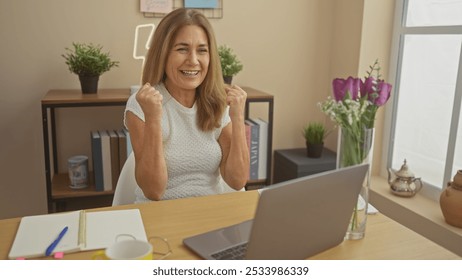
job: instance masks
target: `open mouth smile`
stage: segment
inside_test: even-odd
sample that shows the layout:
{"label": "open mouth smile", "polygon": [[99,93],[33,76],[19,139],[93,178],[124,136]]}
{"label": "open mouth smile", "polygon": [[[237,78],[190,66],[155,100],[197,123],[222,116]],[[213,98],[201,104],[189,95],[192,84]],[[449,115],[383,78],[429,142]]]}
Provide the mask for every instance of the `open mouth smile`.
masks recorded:
{"label": "open mouth smile", "polygon": [[199,71],[185,70],[180,70],[180,71],[183,75],[190,76],[194,76],[198,75]]}

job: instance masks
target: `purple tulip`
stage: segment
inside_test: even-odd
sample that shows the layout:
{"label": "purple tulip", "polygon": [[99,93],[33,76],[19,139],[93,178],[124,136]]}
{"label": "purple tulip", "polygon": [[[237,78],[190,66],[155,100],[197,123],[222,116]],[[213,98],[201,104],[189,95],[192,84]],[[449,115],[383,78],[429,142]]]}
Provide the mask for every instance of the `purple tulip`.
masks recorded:
{"label": "purple tulip", "polygon": [[362,81],[358,78],[354,78],[350,76],[347,80],[338,78],[334,79],[332,83],[333,89],[334,97],[337,102],[342,101],[344,100],[348,92],[350,94],[349,95],[352,99],[356,99],[358,96],[360,88],[361,82]]}
{"label": "purple tulip", "polygon": [[370,94],[374,92],[374,81],[375,81],[373,77],[369,77],[365,79],[363,83],[363,81],[361,81],[361,86],[360,91],[361,93],[361,97],[363,97]]}
{"label": "purple tulip", "polygon": [[375,105],[380,106],[384,105],[388,100],[390,97],[391,93],[392,85],[383,81],[379,81],[378,86],[378,91],[377,89],[378,97],[375,101]]}
{"label": "purple tulip", "polygon": [[367,77],[363,83],[361,80],[361,97],[367,96],[367,99],[377,106],[381,106],[385,104],[388,100],[390,96],[392,86],[390,84],[386,83],[382,80],[378,80],[377,85],[374,85],[375,81],[374,77]]}

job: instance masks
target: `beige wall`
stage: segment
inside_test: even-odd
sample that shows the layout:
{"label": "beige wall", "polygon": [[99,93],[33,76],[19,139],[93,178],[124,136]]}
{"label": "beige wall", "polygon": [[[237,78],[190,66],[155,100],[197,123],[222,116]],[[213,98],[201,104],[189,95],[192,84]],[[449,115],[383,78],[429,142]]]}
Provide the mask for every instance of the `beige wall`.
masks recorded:
{"label": "beige wall", "polygon": [[[364,14],[363,18],[359,65],[359,73],[362,77],[373,62],[378,59],[382,69],[381,74],[386,81],[389,81],[388,77],[391,43],[393,26],[392,25],[395,7],[394,0],[388,0],[384,1],[378,0],[364,0]],[[383,151],[382,147],[385,140],[389,137],[383,133],[385,109],[381,108],[377,114],[374,148],[374,161],[372,167],[372,173],[376,175],[382,174],[386,174],[386,170],[385,166],[381,166],[381,160]],[[387,103],[391,104],[391,100]]]}
{"label": "beige wall", "polygon": [[[336,0],[333,12],[335,14],[332,33],[333,34],[332,45],[330,74],[327,78],[330,84],[332,78],[353,76],[360,77],[364,77],[371,64],[378,58],[382,69],[381,73],[384,79],[387,80],[388,68],[391,44],[392,27],[394,12],[395,0],[347,0],[349,1]],[[375,136],[373,156],[372,173],[375,174],[383,173],[384,168],[381,164],[382,148],[383,138],[387,136],[383,134],[384,118],[384,107],[378,110],[375,126]],[[333,149],[336,149],[337,139],[337,133],[333,133],[326,141],[328,146]]]}
{"label": "beige wall", "polygon": [[[127,88],[139,81],[140,63],[132,58],[132,51],[135,26],[144,23],[158,23],[158,18],[144,18],[138,11],[139,1],[117,0],[62,0],[18,1],[0,0],[0,68],[0,130],[2,138],[0,148],[0,218],[45,213],[46,209],[43,145],[40,100],[50,88],[79,88],[77,77],[68,71],[61,54],[73,41],[99,43],[120,62],[120,67],[104,74],[100,79],[100,88]],[[330,94],[330,83],[333,77],[361,73],[375,56],[388,62],[388,47],[393,0],[291,0],[290,4],[283,1],[255,0],[224,0],[224,18],[211,20],[216,32],[219,44],[228,44],[235,50],[244,64],[244,69],[235,79],[236,83],[263,90],[274,95],[274,149],[304,147],[304,141],[299,132],[307,121],[325,119],[316,104]],[[61,163],[59,168],[65,168],[65,159],[72,155],[89,152],[88,130],[92,129],[118,127],[122,119],[122,108],[111,108],[103,110],[92,108],[58,110],[58,127]],[[335,149],[336,137],[330,135],[327,145]],[[374,26],[386,34],[378,35]],[[367,11],[374,11],[374,16]]]}

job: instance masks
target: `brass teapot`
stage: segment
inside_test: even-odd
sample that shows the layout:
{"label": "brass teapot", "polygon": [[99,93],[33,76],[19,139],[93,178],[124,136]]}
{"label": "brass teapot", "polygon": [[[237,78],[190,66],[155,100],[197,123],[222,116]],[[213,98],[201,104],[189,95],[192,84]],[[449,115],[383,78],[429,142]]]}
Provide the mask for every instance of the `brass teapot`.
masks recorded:
{"label": "brass teapot", "polygon": [[409,170],[406,160],[404,160],[404,164],[402,165],[400,170],[396,172],[389,168],[388,171],[388,182],[390,186],[392,193],[399,196],[406,197],[413,197],[416,193],[420,191],[423,185],[420,178],[415,178],[414,174]]}

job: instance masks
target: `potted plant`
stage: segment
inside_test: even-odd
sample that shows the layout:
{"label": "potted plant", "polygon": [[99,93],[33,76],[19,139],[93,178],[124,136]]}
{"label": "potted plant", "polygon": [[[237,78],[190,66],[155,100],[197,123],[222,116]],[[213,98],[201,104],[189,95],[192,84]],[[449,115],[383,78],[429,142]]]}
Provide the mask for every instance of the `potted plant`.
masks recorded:
{"label": "potted plant", "polygon": [[233,52],[233,50],[229,47],[225,45],[221,45],[223,46],[219,46],[218,51],[220,59],[223,77],[226,84],[231,84],[233,76],[234,76],[238,73],[243,69],[243,65],[237,57]]}
{"label": "potted plant", "polygon": [[321,157],[324,145],[324,140],[330,132],[325,127],[322,123],[318,122],[312,122],[303,128],[303,135],[306,141],[307,152],[307,156],[313,158],[317,158]]}
{"label": "potted plant", "polygon": [[67,65],[68,65],[70,72],[77,74],[81,83],[82,93],[97,93],[99,76],[105,72],[109,71],[113,67],[118,67],[119,62],[111,60],[109,53],[102,52],[102,46],[90,44],[73,43],[73,49],[65,48],[68,52],[62,55],[65,59]]}

